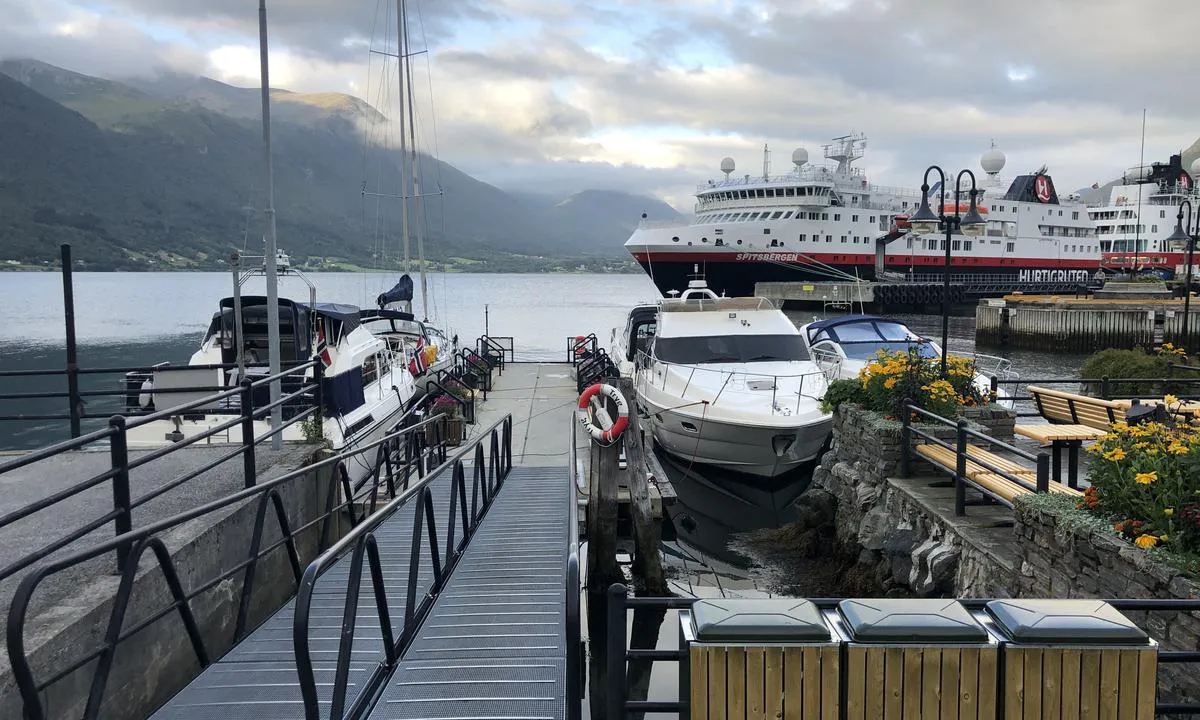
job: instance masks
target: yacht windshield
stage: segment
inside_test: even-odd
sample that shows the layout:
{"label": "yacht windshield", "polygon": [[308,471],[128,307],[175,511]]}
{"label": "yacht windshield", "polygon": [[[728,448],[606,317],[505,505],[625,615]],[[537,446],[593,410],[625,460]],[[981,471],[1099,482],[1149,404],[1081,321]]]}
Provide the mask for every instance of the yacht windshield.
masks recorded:
{"label": "yacht windshield", "polygon": [[880,351],[893,352],[906,352],[910,349],[915,349],[921,358],[935,358],[939,355],[928,342],[918,341],[842,341],[840,344],[848,359],[869,359]]}
{"label": "yacht windshield", "polygon": [[799,335],[734,335],[726,336],[657,338],[654,347],[654,356],[663,361],[678,364],[741,363],[776,361],[803,361],[809,359],[808,353]]}

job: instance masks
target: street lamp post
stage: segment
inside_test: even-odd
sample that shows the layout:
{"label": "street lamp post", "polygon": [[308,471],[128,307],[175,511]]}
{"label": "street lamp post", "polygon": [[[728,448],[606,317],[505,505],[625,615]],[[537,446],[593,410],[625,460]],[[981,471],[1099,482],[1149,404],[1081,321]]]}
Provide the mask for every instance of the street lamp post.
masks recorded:
{"label": "street lamp post", "polygon": [[[1190,342],[1189,329],[1191,286],[1194,250],[1198,240],[1200,240],[1200,213],[1197,213],[1197,227],[1193,229],[1192,224],[1193,209],[1190,201],[1185,199],[1180,204],[1177,216],[1177,224],[1172,235],[1167,238],[1168,247],[1172,247],[1180,243],[1186,243],[1187,249],[1184,288],[1184,306],[1181,333],[1181,346],[1185,353],[1190,353]],[[1185,206],[1187,211],[1185,220],[1184,210]]]}
{"label": "street lamp post", "polygon": [[[945,210],[946,188],[945,173],[938,165],[932,165],[925,172],[921,188],[922,194],[920,208],[910,219],[911,232],[919,235],[932,234],[941,228],[945,231],[944,248],[943,287],[941,310],[942,321],[941,374],[947,376],[951,258],[952,235],[957,231],[966,236],[974,237],[983,234],[986,222],[977,209],[978,192],[975,177],[972,171],[965,169],[957,174],[954,192],[954,215],[947,216]],[[929,176],[935,170],[940,178],[940,190],[941,200],[938,213],[934,214],[929,205]],[[960,215],[959,204],[962,191],[961,183],[964,176],[970,177],[969,206],[966,215]]]}

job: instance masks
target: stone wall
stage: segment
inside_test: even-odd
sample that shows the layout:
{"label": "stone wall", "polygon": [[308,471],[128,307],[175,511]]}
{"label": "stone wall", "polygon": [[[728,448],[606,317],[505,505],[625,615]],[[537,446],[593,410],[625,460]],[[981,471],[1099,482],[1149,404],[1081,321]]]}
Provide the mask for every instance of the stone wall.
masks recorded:
{"label": "stone wall", "polygon": [[[1074,597],[1200,599],[1200,582],[1157,560],[1149,553],[1107,531],[1104,524],[1073,509],[1071,503],[1060,498],[1038,498],[1032,501],[1017,503],[1014,534],[1020,561],[1019,572],[1015,574],[1014,594],[1024,597],[1070,598]],[[1187,612],[1126,612],[1127,616],[1160,642],[1165,649],[1200,650],[1200,611]],[[1172,667],[1160,672],[1161,699],[1200,698],[1200,673],[1193,664]]]}

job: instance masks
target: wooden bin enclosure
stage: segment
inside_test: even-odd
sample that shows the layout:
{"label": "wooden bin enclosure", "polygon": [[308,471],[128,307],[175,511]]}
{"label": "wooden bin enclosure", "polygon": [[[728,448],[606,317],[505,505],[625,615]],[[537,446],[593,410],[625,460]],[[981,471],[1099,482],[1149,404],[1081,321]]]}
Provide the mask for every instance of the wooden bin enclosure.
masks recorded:
{"label": "wooden bin enclosure", "polygon": [[689,644],[690,718],[696,720],[839,720],[840,649],[816,606],[809,601],[791,599],[699,600],[688,614],[681,613],[683,635]]}
{"label": "wooden bin enclosure", "polygon": [[874,599],[841,601],[837,609],[849,641],[846,646],[846,720],[994,720],[997,712],[997,678],[998,644],[978,621],[957,601],[940,599]]}
{"label": "wooden bin enclosure", "polygon": [[1003,639],[1003,699],[1005,720],[1038,720],[1043,718],[1093,720],[1153,720],[1157,686],[1157,647],[1152,639],[1109,604],[1096,600],[998,600],[988,603],[987,610]]}

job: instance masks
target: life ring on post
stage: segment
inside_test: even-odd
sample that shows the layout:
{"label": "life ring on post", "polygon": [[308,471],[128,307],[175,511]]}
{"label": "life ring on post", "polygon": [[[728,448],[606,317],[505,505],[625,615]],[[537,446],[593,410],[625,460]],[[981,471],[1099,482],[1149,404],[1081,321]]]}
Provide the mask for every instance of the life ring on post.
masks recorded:
{"label": "life ring on post", "polygon": [[[629,412],[628,403],[618,388],[610,385],[597,383],[586,388],[580,396],[578,404],[580,422],[593,440],[607,443],[617,440],[629,425]],[[612,400],[617,409],[617,416],[611,428],[606,431],[593,421],[588,411],[590,401],[597,393]]]}
{"label": "life ring on post", "polygon": [[580,358],[586,354],[588,347],[588,345],[586,337],[582,335],[577,335],[574,339],[573,352],[576,359]]}

